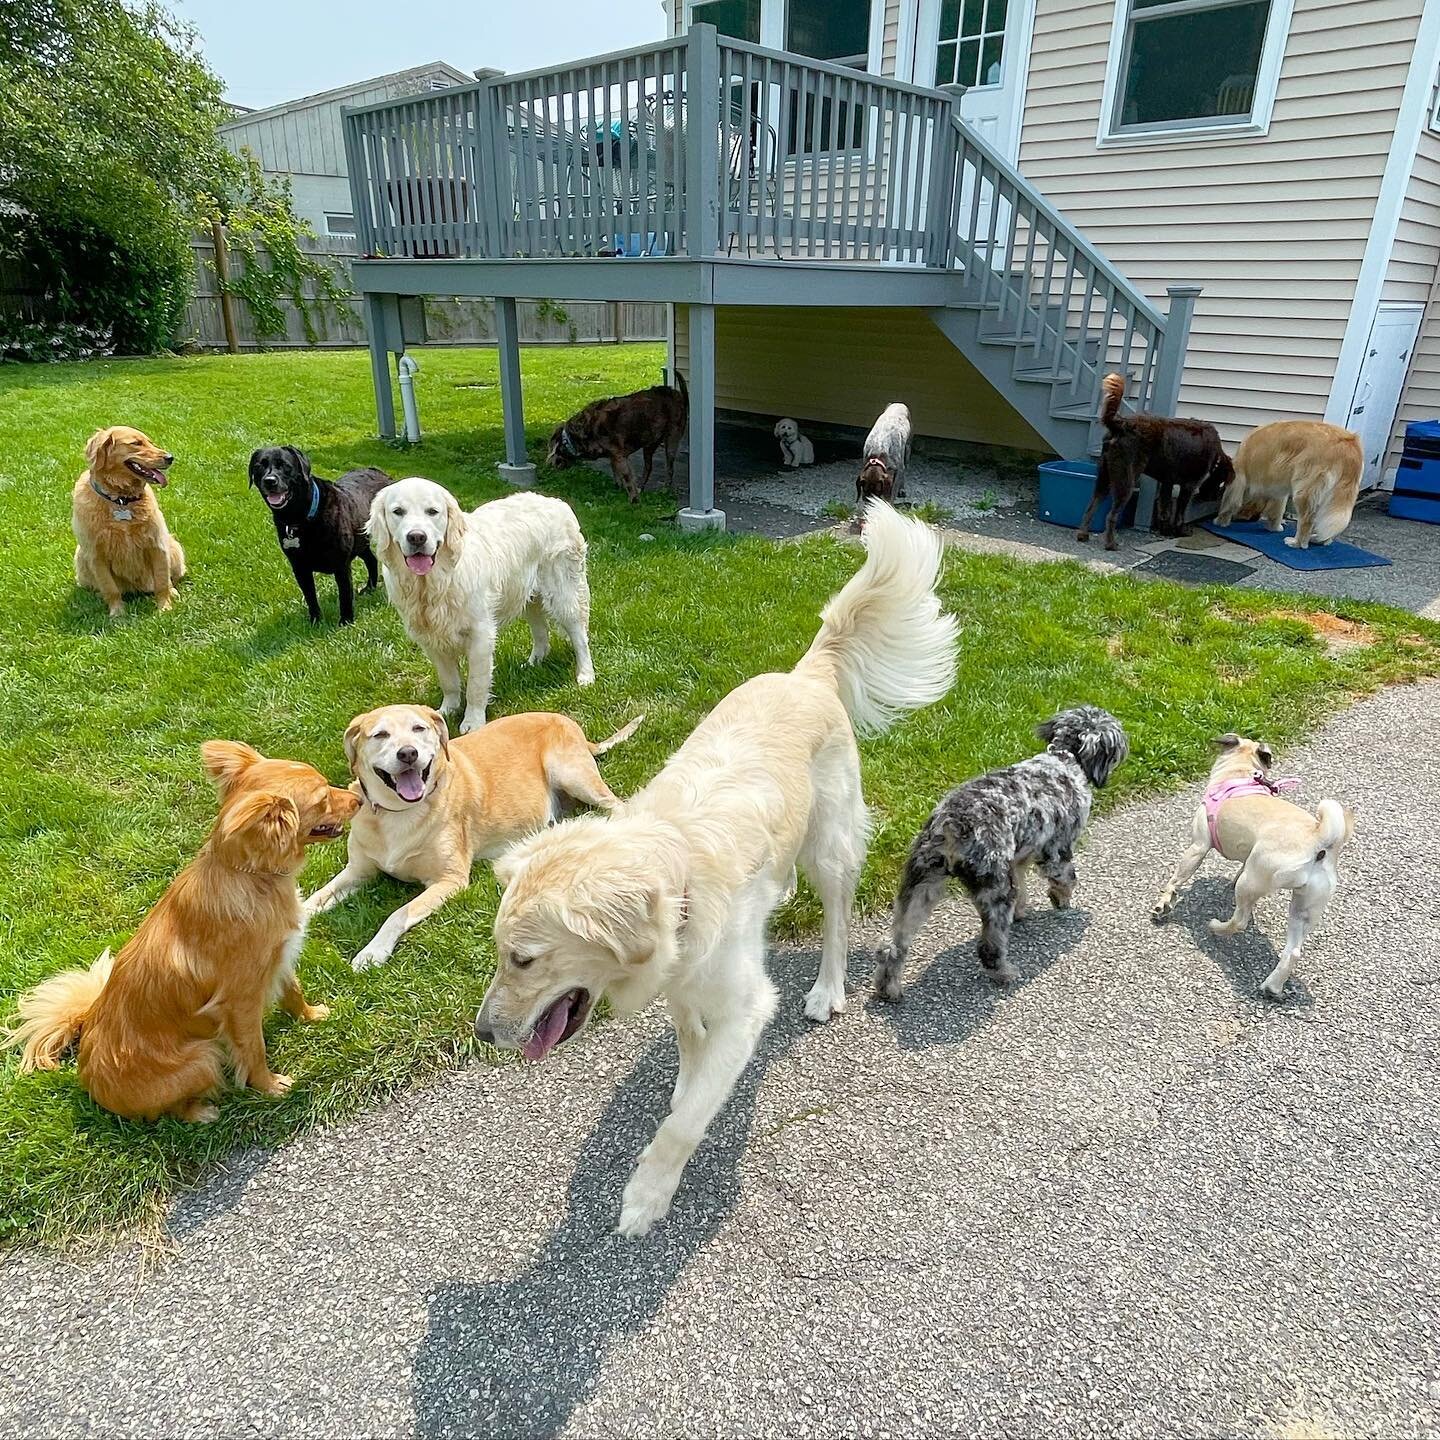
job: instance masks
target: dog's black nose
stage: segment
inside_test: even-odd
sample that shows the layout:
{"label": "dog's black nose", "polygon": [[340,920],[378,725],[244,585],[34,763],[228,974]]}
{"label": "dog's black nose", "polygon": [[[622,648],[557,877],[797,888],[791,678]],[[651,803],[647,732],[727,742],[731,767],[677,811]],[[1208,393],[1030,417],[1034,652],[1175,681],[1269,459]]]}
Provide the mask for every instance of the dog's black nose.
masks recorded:
{"label": "dog's black nose", "polygon": [[473,1027],[475,1039],[481,1043],[494,1045],[496,1040],[495,1033],[489,1024],[484,1021],[483,1010],[478,1013]]}
{"label": "dog's black nose", "polygon": [[422,530],[416,529],[408,532],[406,536],[407,543],[414,547],[418,548],[423,547],[427,539],[427,534]]}
{"label": "dog's black nose", "polygon": [[397,760],[403,765],[408,766],[413,765],[418,758],[418,750],[412,746],[406,746],[398,749],[396,753]]}
{"label": "dog's black nose", "polygon": [[166,467],[173,463],[174,457],[172,454],[166,453],[162,457],[162,462]]}

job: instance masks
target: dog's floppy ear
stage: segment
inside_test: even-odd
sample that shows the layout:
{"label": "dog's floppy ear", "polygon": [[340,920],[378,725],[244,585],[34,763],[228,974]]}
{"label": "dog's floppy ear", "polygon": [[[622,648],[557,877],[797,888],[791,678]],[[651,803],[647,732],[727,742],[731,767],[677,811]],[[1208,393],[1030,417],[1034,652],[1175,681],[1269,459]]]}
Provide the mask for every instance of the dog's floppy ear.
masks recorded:
{"label": "dog's floppy ear", "polygon": [[1269,745],[1264,742],[1258,742],[1256,749],[1256,756],[1262,766],[1268,769],[1274,764],[1274,755]]}
{"label": "dog's floppy ear", "polygon": [[444,553],[452,563],[458,560],[463,548],[467,525],[466,516],[455,498],[448,490],[444,492],[446,499],[446,524],[445,535],[438,548],[438,553]]}
{"label": "dog's floppy ear", "polygon": [[255,449],[251,455],[248,468],[248,486],[259,489],[258,476],[260,468],[260,460],[261,450]]}
{"label": "dog's floppy ear", "polygon": [[1054,738],[1060,716],[1057,714],[1040,723],[1036,727],[1036,735],[1047,744]]}
{"label": "dog's floppy ear", "polygon": [[114,438],[111,428],[105,428],[95,432],[86,443],[85,452],[88,465],[92,471],[97,470],[104,472],[109,467],[110,451]]}
{"label": "dog's floppy ear", "polygon": [[277,793],[258,791],[242,798],[225,813],[220,826],[220,839],[227,847],[241,850],[257,869],[264,867],[279,868],[294,856],[298,844],[300,821],[297,808],[291,798]]}
{"label": "dog's floppy ear", "polygon": [[313,478],[310,464],[307,454],[291,444],[283,447],[286,452],[293,456],[303,475],[307,480]]}
{"label": "dog's floppy ear", "polygon": [[360,736],[365,721],[370,711],[365,714],[354,718],[349,724],[344,732],[343,745],[347,766],[352,776],[358,777],[358,748]]}
{"label": "dog's floppy ear", "polygon": [[245,743],[225,740],[208,740],[201,745],[202,761],[208,774],[216,784],[222,796],[227,795],[241,776],[252,766],[264,758],[257,750]]}
{"label": "dog's floppy ear", "polygon": [[1241,737],[1232,731],[1217,737],[1211,742],[1218,748],[1224,750],[1233,749],[1241,743]]}
{"label": "dog's floppy ear", "polygon": [[447,722],[443,714],[439,711],[430,707],[419,707],[429,720],[439,739],[442,752],[448,761],[450,736]]}
{"label": "dog's floppy ear", "polygon": [[775,438],[781,438],[785,423],[785,419],[776,422],[773,431]]}
{"label": "dog's floppy ear", "polygon": [[388,503],[385,489],[383,489],[376,494],[371,506],[365,529],[376,558],[393,569],[397,563],[398,547],[386,518],[385,509]]}

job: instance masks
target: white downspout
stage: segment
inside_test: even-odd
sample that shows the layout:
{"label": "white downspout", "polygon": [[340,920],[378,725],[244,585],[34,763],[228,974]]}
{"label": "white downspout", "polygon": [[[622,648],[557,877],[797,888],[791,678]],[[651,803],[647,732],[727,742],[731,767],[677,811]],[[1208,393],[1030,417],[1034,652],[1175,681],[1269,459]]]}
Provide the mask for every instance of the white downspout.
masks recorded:
{"label": "white downspout", "polygon": [[414,385],[414,377],[420,368],[414,358],[407,352],[400,356],[397,364],[398,376],[403,412],[405,437],[412,443],[419,443],[421,435]]}

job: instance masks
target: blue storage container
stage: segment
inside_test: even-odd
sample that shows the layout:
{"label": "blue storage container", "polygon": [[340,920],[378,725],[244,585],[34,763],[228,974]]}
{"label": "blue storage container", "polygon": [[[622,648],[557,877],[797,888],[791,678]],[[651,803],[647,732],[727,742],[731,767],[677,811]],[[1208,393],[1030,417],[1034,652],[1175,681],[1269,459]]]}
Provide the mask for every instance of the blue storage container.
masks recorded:
{"label": "blue storage container", "polygon": [[1404,449],[1397,468],[1394,490],[1388,503],[1388,514],[1397,518],[1440,524],[1440,421],[1419,421],[1407,423]]}
{"label": "blue storage container", "polygon": [[[1058,460],[1043,463],[1038,467],[1039,477],[1038,512],[1041,519],[1049,523],[1074,529],[1079,525],[1093,493],[1098,470],[1097,462],[1089,460]],[[1100,531],[1105,525],[1110,509],[1110,499],[1107,495],[1099,504],[1091,521],[1092,529]],[[1133,526],[1138,493],[1127,504],[1117,524],[1123,527]]]}
{"label": "blue storage container", "polygon": [[1397,492],[1391,494],[1388,506],[1388,514],[1392,517],[1435,524],[1440,524],[1440,498],[1424,498]]}

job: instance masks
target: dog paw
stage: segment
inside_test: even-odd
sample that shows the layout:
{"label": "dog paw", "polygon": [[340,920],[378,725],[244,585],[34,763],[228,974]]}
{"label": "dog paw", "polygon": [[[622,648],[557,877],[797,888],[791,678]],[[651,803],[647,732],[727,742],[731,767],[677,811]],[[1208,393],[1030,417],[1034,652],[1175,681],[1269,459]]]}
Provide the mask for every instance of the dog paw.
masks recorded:
{"label": "dog paw", "polygon": [[595,674],[592,668],[591,670],[577,671],[576,680],[577,685],[584,687],[592,686],[595,682]]}
{"label": "dog paw", "polygon": [[457,694],[447,694],[442,695],[439,708],[443,714],[451,714],[459,712],[462,706],[461,696]]}
{"label": "dog paw", "polygon": [[1167,920],[1173,911],[1173,901],[1162,899],[1153,906],[1151,912],[1151,922],[1158,924]]}
{"label": "dog paw", "polygon": [[1211,933],[1218,936],[1227,936],[1235,933],[1240,927],[1227,920],[1211,919],[1208,923],[1208,928]]}
{"label": "dog paw", "polygon": [[628,1183],[622,1198],[622,1209],[615,1232],[627,1238],[636,1239],[644,1237],[656,1223],[664,1219],[669,1213],[674,1187],[652,1178],[644,1173],[636,1173]]}
{"label": "dog paw", "polygon": [[460,724],[459,729],[460,734],[468,734],[483,728],[486,723],[486,718],[483,712],[477,713],[467,711]]}
{"label": "dog paw", "polygon": [[1288,548],[1305,548],[1300,545],[1297,536],[1286,536],[1283,542]]}
{"label": "dog paw", "polygon": [[257,1082],[255,1088],[269,1097],[277,1099],[282,1098],[289,1093],[295,1081],[289,1075],[273,1074],[264,1082]]}
{"label": "dog paw", "polygon": [[201,1124],[210,1124],[219,1119],[220,1111],[216,1105],[208,1103],[198,1103],[193,1105],[180,1116],[186,1123]]}
{"label": "dog paw", "polygon": [[372,944],[366,947],[356,954],[352,961],[352,970],[360,972],[383,965],[389,958],[389,952],[379,946]]}
{"label": "dog paw", "polygon": [[118,601],[108,607],[108,613],[111,618],[121,618],[125,613],[125,607],[123,603]]}
{"label": "dog paw", "polygon": [[306,1023],[317,1023],[328,1018],[330,1011],[328,1006],[322,1004],[307,1006],[302,1012],[299,1018]]}
{"label": "dog paw", "polygon": [[804,1007],[804,1013],[809,1020],[818,1023],[825,1023],[835,1014],[843,1013],[846,1008],[846,998],[842,989],[834,992],[817,984],[807,995]]}
{"label": "dog paw", "polygon": [[548,658],[549,650],[539,651],[533,649],[527,659],[526,664],[533,667],[542,664]]}

